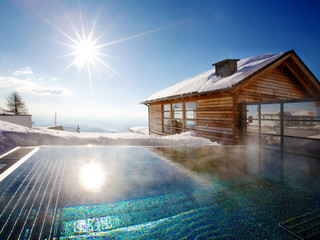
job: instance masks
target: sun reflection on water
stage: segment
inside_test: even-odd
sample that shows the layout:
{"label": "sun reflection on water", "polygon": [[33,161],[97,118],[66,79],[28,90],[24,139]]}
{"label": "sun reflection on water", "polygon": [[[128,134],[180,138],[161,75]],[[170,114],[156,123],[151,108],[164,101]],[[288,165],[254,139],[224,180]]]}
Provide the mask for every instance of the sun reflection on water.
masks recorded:
{"label": "sun reflection on water", "polygon": [[104,178],[102,169],[98,164],[94,163],[85,164],[81,172],[81,181],[82,183],[87,189],[92,190],[96,190],[100,188],[102,186]]}

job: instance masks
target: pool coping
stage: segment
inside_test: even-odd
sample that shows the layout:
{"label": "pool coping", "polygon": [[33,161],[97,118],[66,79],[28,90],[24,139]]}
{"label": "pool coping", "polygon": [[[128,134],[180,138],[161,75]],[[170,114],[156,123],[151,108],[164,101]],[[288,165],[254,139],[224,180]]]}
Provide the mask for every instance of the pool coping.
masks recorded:
{"label": "pool coping", "polygon": [[[32,147],[33,149],[25,155],[21,156],[21,158],[19,158],[11,160],[11,163],[7,163],[8,166],[5,166],[3,172],[2,172],[0,168],[0,182],[3,180],[16,169],[22,164],[35,153],[41,148],[39,147]],[[31,148],[29,147],[20,147],[20,146],[15,148],[0,156],[0,164],[4,162],[3,161],[7,160],[6,157],[15,152],[21,149],[27,148]]]}

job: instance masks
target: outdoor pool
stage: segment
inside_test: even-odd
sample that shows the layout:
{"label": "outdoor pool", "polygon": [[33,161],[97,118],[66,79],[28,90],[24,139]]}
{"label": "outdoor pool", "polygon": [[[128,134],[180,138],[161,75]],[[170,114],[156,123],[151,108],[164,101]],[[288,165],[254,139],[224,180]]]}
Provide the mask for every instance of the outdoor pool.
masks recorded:
{"label": "outdoor pool", "polygon": [[[240,146],[182,147],[130,147],[116,146],[112,147],[83,146],[79,147],[44,147],[34,151],[30,157],[22,159],[21,164],[9,174],[4,171],[0,176],[0,239],[162,239],[297,239],[282,228],[278,224],[305,239],[318,239],[320,215],[320,159],[297,155],[261,148]],[[9,156],[6,162],[0,160],[0,169],[6,167],[7,162],[11,161]],[[302,226],[302,222],[307,222],[308,226]],[[301,222],[293,222],[298,220],[304,218]]]}

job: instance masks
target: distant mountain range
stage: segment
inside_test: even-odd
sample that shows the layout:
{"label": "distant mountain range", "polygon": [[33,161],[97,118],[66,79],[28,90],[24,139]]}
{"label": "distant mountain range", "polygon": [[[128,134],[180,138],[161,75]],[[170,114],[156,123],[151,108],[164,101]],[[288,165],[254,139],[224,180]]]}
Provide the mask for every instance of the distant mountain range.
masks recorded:
{"label": "distant mountain range", "polygon": [[[98,121],[86,120],[68,120],[64,121],[62,120],[57,122],[57,125],[62,125],[66,132],[67,131],[72,132],[76,132],[77,127],[79,126],[80,130],[80,132],[86,132],[109,133],[117,133],[121,132],[122,133],[129,132],[128,128],[136,126],[147,126],[147,122],[143,122],[135,120],[125,121],[121,120],[117,121],[102,121],[96,120]],[[54,126],[53,121],[50,121],[39,118],[37,118],[33,116],[32,118],[33,122],[33,126],[45,127]]]}

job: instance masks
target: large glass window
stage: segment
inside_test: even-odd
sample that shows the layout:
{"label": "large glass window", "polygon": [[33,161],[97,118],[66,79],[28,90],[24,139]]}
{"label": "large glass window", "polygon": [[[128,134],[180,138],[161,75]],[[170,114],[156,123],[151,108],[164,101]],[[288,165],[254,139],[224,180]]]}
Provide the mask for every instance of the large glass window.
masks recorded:
{"label": "large glass window", "polygon": [[[320,100],[312,101],[305,101],[305,102],[297,100],[291,101],[281,101],[280,99],[279,103],[259,103],[246,105],[246,116],[244,113],[242,121],[245,125],[245,128],[247,132],[247,142],[249,142],[254,135],[259,137],[259,143],[263,145],[271,145],[280,147],[287,150],[291,143],[296,146],[301,145],[304,149],[310,146],[314,146],[319,145],[320,139]],[[310,153],[314,153],[315,149],[310,147]],[[289,149],[294,150],[296,147],[292,147]]]}

